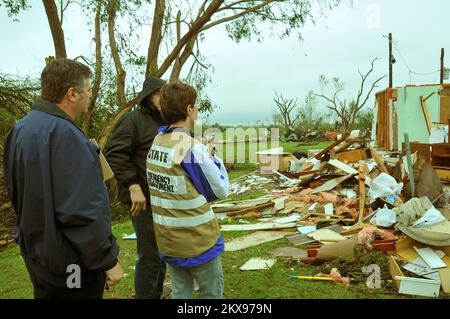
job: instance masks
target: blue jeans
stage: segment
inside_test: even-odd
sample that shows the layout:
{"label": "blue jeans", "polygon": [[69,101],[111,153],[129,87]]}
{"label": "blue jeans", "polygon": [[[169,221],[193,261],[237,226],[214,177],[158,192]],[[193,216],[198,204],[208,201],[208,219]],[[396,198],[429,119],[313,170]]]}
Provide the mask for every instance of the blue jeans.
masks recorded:
{"label": "blue jeans", "polygon": [[166,265],[160,258],[156,240],[151,210],[147,209],[141,212],[137,217],[132,217],[132,222],[136,233],[137,241],[137,250],[138,258],[135,269],[135,293],[137,299],[160,299],[163,291],[163,286],[166,270]]}
{"label": "blue jeans", "polygon": [[192,299],[194,290],[193,281],[194,277],[199,286],[201,299],[223,299],[224,281],[223,271],[220,256],[202,265],[190,269],[173,267],[169,264],[167,265],[172,281],[172,299]]}

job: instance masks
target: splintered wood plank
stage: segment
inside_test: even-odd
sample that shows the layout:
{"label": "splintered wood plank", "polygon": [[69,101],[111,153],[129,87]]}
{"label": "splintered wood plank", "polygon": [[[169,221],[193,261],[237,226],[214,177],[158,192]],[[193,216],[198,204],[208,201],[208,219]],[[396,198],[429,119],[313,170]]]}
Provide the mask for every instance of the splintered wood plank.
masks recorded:
{"label": "splintered wood plank", "polygon": [[420,248],[415,247],[414,248],[419,255],[431,269],[447,268],[447,266],[442,260],[432,249],[428,247],[419,249]]}
{"label": "splintered wood plank", "polygon": [[256,257],[257,258],[252,258],[239,268],[239,269],[243,271],[250,270],[260,270],[269,269],[275,264],[276,260],[277,259],[267,259]]}
{"label": "splintered wood plank", "polygon": [[446,167],[441,167],[435,166],[434,168],[440,180],[449,182],[450,180],[450,169]]}
{"label": "splintered wood plank", "polygon": [[404,237],[397,241],[395,245],[397,254],[399,256],[405,260],[409,262],[410,262],[418,258],[419,256],[413,247],[416,245],[422,245],[409,237]]}
{"label": "splintered wood plank", "polygon": [[338,218],[332,222],[330,223],[333,225],[339,223],[337,222],[344,221],[346,218],[343,216],[342,216]]}
{"label": "splintered wood plank", "polygon": [[314,156],[315,159],[321,160],[322,156],[327,152],[331,150],[335,147],[340,144],[347,139],[347,134],[344,134],[341,139],[338,140],[333,143],[319,152],[319,153]]}
{"label": "splintered wood plank", "polygon": [[261,223],[257,224],[253,224],[231,225],[222,225],[221,227],[221,231],[243,231],[262,230],[268,230],[283,229],[292,228],[296,227],[296,223],[292,223],[280,225],[272,223]]}
{"label": "splintered wood plank", "polygon": [[[331,160],[327,163],[329,164],[347,173],[347,174],[356,175],[358,174],[358,171],[352,167],[338,160],[334,159],[332,160]],[[369,186],[371,185],[371,181],[370,177],[366,176],[365,179],[365,183],[368,187]],[[357,179],[359,179],[358,175],[354,177]]]}
{"label": "splintered wood plank", "polygon": [[443,269],[439,269],[439,272],[441,283],[443,290],[444,293],[450,293],[450,268],[447,268]]}
{"label": "splintered wood plank", "polygon": [[368,179],[367,178],[364,174],[365,170],[365,166],[366,165],[362,164],[359,167],[359,177],[358,175],[359,181],[359,209],[358,222],[354,225],[348,230],[341,232],[341,235],[349,235],[359,231],[360,229],[373,226],[373,225],[364,223],[364,209],[366,196],[365,195],[365,185],[364,180]]}
{"label": "splintered wood plank", "polygon": [[396,276],[395,280],[400,280],[400,287],[399,292],[403,294],[424,296],[427,297],[438,297],[440,288],[440,281],[436,280],[432,280],[419,278],[408,277]]}
{"label": "splintered wood plank", "polygon": [[307,236],[314,239],[318,241],[328,242],[341,241],[346,240],[347,238],[332,230],[328,229],[321,229],[314,232],[307,234]]}
{"label": "splintered wood plank", "polygon": [[310,238],[305,235],[299,234],[299,235],[293,238],[287,237],[287,238],[293,245],[298,246],[316,242],[316,240]]}
{"label": "splintered wood plank", "polygon": [[338,185],[351,178],[353,175],[349,174],[351,175],[348,175],[333,179],[326,182],[322,185],[319,187],[313,190],[311,194],[317,194],[317,193],[329,191],[333,189]]}
{"label": "splintered wood plank", "polygon": [[390,259],[388,264],[389,266],[390,273],[393,279],[396,280],[396,284],[399,289],[400,287],[400,281],[395,279],[396,277],[397,276],[404,277],[404,275],[399,266],[397,262],[393,256],[390,256]]}
{"label": "splintered wood plank", "polygon": [[237,238],[225,243],[225,251],[237,251],[262,244],[280,239],[284,237],[284,234],[278,232],[264,231],[259,231],[254,233]]}
{"label": "splintered wood plank", "polygon": [[432,124],[429,113],[426,103],[426,100],[424,100],[423,96],[420,96],[420,98],[421,104],[425,119],[429,135],[430,133],[431,135],[432,125]]}
{"label": "splintered wood plank", "polygon": [[336,158],[343,162],[351,163],[355,163],[361,160],[367,160],[367,158],[366,149],[362,148],[357,149],[349,151],[346,151],[336,154]]}
{"label": "splintered wood plank", "polygon": [[270,251],[269,254],[274,257],[289,257],[298,260],[302,258],[306,258],[308,257],[307,252],[306,250],[297,248],[295,247],[290,246],[286,247],[281,247]]}
{"label": "splintered wood plank", "polygon": [[242,215],[249,212],[255,212],[274,206],[274,204],[273,202],[270,202],[266,203],[247,208],[232,212],[227,213],[227,216],[231,217],[234,216]]}
{"label": "splintered wood plank", "polygon": [[366,165],[362,164],[359,167],[359,209],[358,224],[362,224],[363,223],[364,215],[364,209],[366,196],[365,195],[365,182],[364,184],[365,176],[364,174],[365,170],[365,166]]}
{"label": "splintered wood plank", "polygon": [[383,160],[379,155],[375,149],[371,147],[369,147],[370,151],[371,151],[372,157],[379,167],[382,172],[389,174],[389,172],[385,165]]}
{"label": "splintered wood plank", "polygon": [[[309,233],[307,234],[298,234],[285,237],[290,241],[290,242],[296,246],[302,245],[310,243],[316,242],[316,240],[311,238],[306,235],[309,235],[313,233]],[[342,226],[338,224],[323,228],[320,230],[331,230],[338,233],[342,230]]]}

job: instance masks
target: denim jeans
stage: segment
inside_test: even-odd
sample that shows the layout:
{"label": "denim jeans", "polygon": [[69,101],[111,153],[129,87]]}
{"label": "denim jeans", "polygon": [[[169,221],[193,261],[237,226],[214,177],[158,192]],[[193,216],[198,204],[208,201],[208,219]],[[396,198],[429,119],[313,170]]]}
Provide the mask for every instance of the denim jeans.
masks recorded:
{"label": "denim jeans", "polygon": [[132,222],[136,233],[137,241],[137,250],[138,258],[135,269],[135,289],[136,299],[160,299],[163,291],[163,286],[166,270],[166,265],[160,258],[156,240],[151,210],[147,209],[141,212],[137,217],[132,217]]}
{"label": "denim jeans", "polygon": [[219,256],[205,264],[190,269],[173,267],[169,264],[167,265],[172,281],[172,299],[192,299],[194,290],[193,279],[195,279],[199,286],[201,299],[219,299],[223,298],[224,280],[223,271],[220,256]]}

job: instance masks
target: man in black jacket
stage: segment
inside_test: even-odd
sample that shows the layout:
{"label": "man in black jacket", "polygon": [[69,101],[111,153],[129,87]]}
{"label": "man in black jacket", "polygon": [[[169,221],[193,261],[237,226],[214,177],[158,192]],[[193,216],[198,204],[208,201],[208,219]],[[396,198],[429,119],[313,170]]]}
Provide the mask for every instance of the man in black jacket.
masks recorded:
{"label": "man in black jacket", "polygon": [[122,279],[123,271],[118,261],[119,248],[112,233],[108,194],[103,180],[99,157],[99,149],[90,142],[74,122],[75,118],[87,111],[91,95],[90,72],[88,67],[76,61],[65,59],[57,59],[46,66],[41,75],[41,100],[35,102],[30,112],[13,127],[7,138],[4,157],[4,167],[8,193],[17,216],[17,221],[14,231],[15,239],[19,246],[33,285],[35,298],[102,298],[106,280],[111,285]]}
{"label": "man in black jacket", "polygon": [[124,115],[117,124],[106,148],[105,155],[115,175],[119,190],[119,198],[121,202],[129,206],[132,213],[132,220],[137,238],[137,251],[138,257],[135,270],[135,285],[136,299],[161,299],[166,268],[160,258],[155,236],[150,205],[150,197],[146,174],[146,157],[160,126],[164,124],[160,113],[159,90],[166,82],[156,77],[150,77],[145,80],[140,96],[140,107]]}

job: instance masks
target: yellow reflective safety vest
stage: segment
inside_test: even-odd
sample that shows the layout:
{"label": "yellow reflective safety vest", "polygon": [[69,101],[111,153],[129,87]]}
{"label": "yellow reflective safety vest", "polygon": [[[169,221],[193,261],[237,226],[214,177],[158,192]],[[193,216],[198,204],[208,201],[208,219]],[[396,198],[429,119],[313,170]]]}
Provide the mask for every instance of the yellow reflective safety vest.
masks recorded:
{"label": "yellow reflective safety vest", "polygon": [[147,157],[146,167],[148,184],[150,189],[150,198],[156,238],[159,251],[166,256],[182,258],[190,258],[199,256],[216,244],[220,234],[220,229],[215,215],[206,199],[196,188],[188,177],[181,165],[182,160],[195,144],[200,143],[182,130],[176,130],[169,133],[159,133],[155,138]]}

